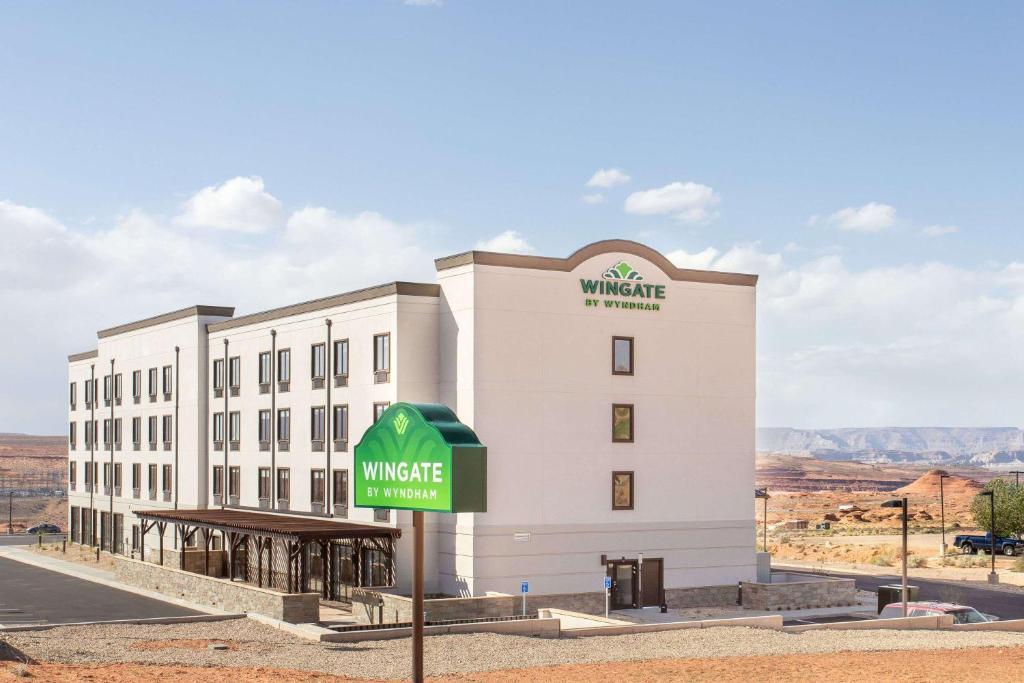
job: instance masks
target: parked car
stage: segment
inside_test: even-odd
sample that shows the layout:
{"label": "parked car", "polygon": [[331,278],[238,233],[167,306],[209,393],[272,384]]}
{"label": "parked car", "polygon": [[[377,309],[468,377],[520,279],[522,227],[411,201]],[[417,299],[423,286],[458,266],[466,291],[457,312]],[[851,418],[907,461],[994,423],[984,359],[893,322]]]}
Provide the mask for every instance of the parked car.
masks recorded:
{"label": "parked car", "polygon": [[[999,621],[997,616],[984,614],[969,606],[931,601],[908,602],[908,617],[953,615],[955,624],[980,623]],[[902,602],[886,604],[879,615],[879,619],[898,618],[903,617]]]}
{"label": "parked car", "polygon": [[43,523],[32,527],[27,530],[26,533],[32,535],[43,533],[43,534],[58,533],[63,533],[59,526],[47,523]]}
{"label": "parked car", "polygon": [[[966,554],[976,554],[978,550],[986,552],[991,551],[992,539],[991,533],[983,535],[957,535],[954,539],[954,545]],[[996,552],[1004,555],[1011,556],[1024,552],[1024,541],[1008,537],[1002,537],[996,536],[995,545]]]}

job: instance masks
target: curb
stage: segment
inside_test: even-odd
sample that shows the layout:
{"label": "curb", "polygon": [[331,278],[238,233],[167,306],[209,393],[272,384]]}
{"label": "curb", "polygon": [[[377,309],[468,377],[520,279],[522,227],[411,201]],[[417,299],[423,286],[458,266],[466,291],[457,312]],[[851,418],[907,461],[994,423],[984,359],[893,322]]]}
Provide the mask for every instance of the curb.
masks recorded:
{"label": "curb", "polygon": [[156,592],[138,588],[112,580],[100,578],[86,572],[79,571],[68,561],[51,558],[46,561],[41,561],[26,555],[33,552],[23,550],[11,552],[16,546],[0,547],[0,556],[22,563],[63,574],[119,590],[199,612],[206,616],[223,616],[236,614],[208,606],[172,597]]}
{"label": "curb", "polygon": [[36,631],[72,626],[114,625],[119,624],[148,625],[214,622],[241,619],[245,618],[246,614],[233,614],[225,613],[175,617],[164,617],[112,620],[102,620],[78,622],[42,624],[19,626],[0,627],[0,633]]}

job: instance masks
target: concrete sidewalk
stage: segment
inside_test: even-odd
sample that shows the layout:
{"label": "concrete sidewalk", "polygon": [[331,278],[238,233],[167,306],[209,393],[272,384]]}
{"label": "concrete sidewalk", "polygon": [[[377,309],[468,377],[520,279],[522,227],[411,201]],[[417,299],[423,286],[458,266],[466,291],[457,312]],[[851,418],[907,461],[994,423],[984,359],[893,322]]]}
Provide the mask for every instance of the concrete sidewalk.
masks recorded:
{"label": "concrete sidewalk", "polygon": [[659,608],[629,609],[612,611],[609,615],[613,618],[619,618],[638,623],[669,623],[687,621],[705,621],[709,619],[727,619],[781,615],[784,620],[830,617],[857,614],[876,617],[876,600],[862,599],[855,605],[825,608],[768,611],[737,608],[711,617],[705,616],[689,616],[673,610],[663,614]]}

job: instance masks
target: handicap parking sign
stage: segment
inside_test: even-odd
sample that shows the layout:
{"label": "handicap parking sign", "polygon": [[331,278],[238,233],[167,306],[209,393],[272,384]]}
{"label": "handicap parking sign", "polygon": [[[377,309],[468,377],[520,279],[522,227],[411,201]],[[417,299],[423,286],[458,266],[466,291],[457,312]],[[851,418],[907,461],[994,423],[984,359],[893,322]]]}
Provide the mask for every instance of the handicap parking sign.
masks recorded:
{"label": "handicap parking sign", "polygon": [[612,585],[612,581],[611,577],[607,576],[604,579],[604,586],[605,590],[610,590]]}
{"label": "handicap parking sign", "polygon": [[529,586],[528,581],[522,581],[521,584],[521,593],[528,593],[529,591]]}

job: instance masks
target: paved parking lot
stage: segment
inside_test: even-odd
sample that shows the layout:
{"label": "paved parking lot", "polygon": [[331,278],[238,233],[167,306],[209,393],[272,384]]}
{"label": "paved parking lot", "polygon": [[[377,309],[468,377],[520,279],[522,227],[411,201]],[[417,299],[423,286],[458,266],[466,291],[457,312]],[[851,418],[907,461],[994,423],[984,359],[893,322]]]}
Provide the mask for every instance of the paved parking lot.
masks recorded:
{"label": "paved parking lot", "polygon": [[56,624],[104,620],[132,619],[196,615],[201,613],[172,604],[23,563],[0,556],[0,624],[9,625],[48,623]]}

